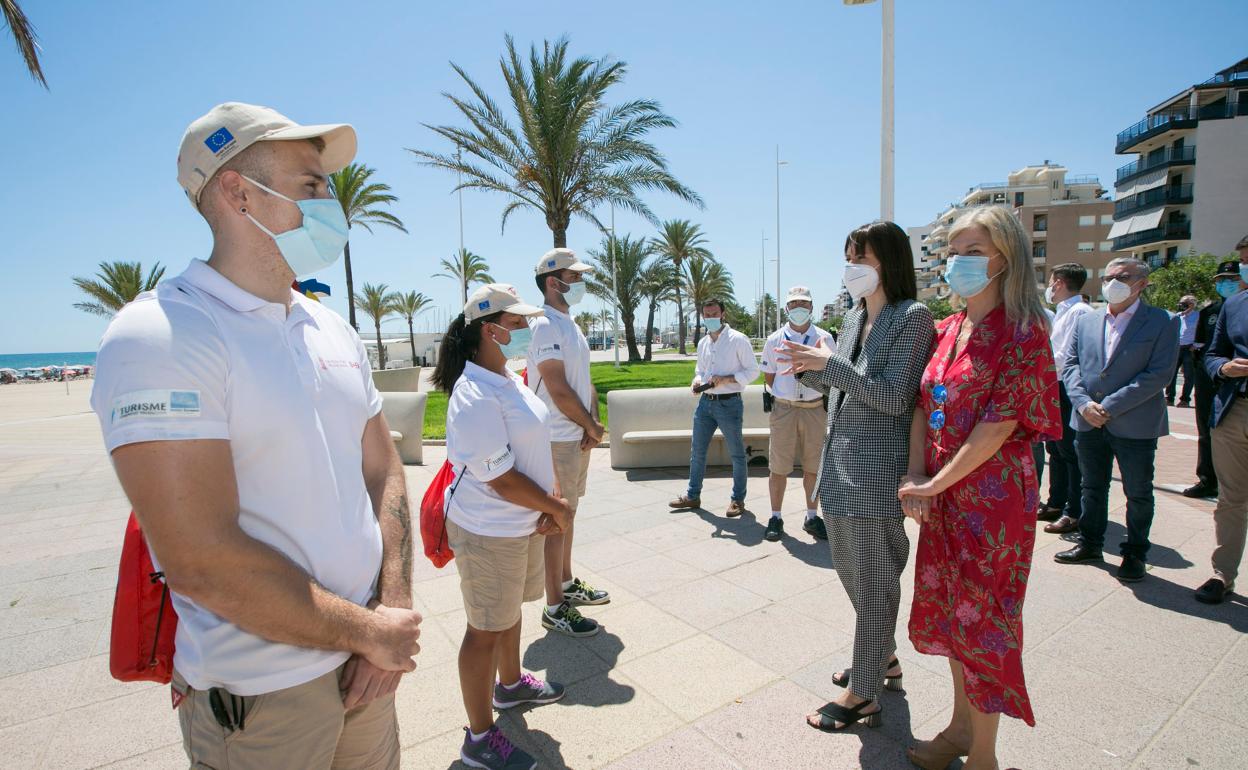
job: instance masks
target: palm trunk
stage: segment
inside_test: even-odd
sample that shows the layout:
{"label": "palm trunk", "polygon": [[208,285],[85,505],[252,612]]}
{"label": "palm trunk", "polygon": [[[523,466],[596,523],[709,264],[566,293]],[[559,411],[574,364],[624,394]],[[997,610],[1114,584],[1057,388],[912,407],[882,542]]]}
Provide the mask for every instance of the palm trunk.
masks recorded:
{"label": "palm trunk", "polygon": [[626,315],[622,314],[622,319],[625,325],[624,329],[625,333],[628,352],[628,358],[630,362],[640,361],[642,358],[637,346],[636,332],[634,327],[635,319],[632,313]]}
{"label": "palm trunk", "polygon": [[566,228],[554,229],[552,230],[553,238],[553,244],[554,248],[566,248],[567,244],[566,233],[567,232]]}
{"label": "palm trunk", "polygon": [[650,303],[649,306],[647,322],[645,329],[645,346],[644,361],[652,361],[652,330],[656,305],[655,303]]}
{"label": "palm trunk", "polygon": [[344,246],[344,257],[346,284],[346,294],[349,310],[349,324],[358,333],[359,327],[356,319],[352,270],[351,263],[350,247],[349,242]]}
{"label": "palm trunk", "polygon": [[683,313],[683,307],[679,285],[675,287],[676,301],[678,312],[678,328],[679,352],[682,356],[686,354],[686,322]]}
{"label": "palm trunk", "polygon": [[375,324],[378,352],[379,370],[385,370],[386,366],[386,353],[380,330],[380,318],[375,318]]}
{"label": "palm trunk", "polygon": [[693,344],[696,350],[699,341],[700,323],[701,318],[700,309],[698,309],[695,314],[695,326],[693,338]]}
{"label": "palm trunk", "polygon": [[416,353],[414,343],[414,339],[413,322],[411,318],[408,319],[409,331],[409,343],[411,347],[411,365],[416,366]]}

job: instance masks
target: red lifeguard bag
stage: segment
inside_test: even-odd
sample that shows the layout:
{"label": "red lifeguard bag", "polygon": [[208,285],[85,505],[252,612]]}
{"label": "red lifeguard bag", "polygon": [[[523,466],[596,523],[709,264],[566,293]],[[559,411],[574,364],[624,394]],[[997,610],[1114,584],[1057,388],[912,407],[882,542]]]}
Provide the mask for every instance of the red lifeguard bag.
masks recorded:
{"label": "red lifeguard bag", "polygon": [[147,544],[135,515],[131,512],[125,534],[119,567],[112,619],[110,647],[110,671],[113,677],[121,681],[152,681],[164,684],[170,682],[172,677],[175,634],[178,620],[163,573],[155,569]]}
{"label": "red lifeguard bag", "polygon": [[451,489],[452,496],[463,475],[456,479],[452,463],[447,459],[433,479],[422,498],[420,509],[420,527],[423,546],[425,554],[436,567],[441,568],[455,557],[447,539],[445,523],[446,519],[446,508],[450,498],[444,493],[453,480],[455,484]]}

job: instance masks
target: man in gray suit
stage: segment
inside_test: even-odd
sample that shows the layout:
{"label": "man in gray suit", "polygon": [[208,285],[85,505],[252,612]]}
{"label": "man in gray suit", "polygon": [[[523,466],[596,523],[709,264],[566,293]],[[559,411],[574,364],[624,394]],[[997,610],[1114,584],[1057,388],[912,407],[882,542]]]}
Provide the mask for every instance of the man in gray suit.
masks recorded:
{"label": "man in gray suit", "polygon": [[1167,409],[1163,393],[1178,362],[1179,320],[1140,299],[1148,283],[1149,266],[1131,257],[1111,260],[1103,277],[1102,293],[1109,307],[1080,318],[1066,352],[1062,375],[1073,409],[1070,422],[1077,432],[1075,445],[1083,477],[1079,543],[1073,548],[1055,555],[1056,562],[1070,564],[1101,561],[1108,516],[1108,494],[1114,460],[1118,462],[1127,499],[1127,540],[1120,546],[1123,559],[1117,574],[1119,581],[1134,582],[1143,579],[1154,507],[1153,480],[1157,438],[1169,434]]}

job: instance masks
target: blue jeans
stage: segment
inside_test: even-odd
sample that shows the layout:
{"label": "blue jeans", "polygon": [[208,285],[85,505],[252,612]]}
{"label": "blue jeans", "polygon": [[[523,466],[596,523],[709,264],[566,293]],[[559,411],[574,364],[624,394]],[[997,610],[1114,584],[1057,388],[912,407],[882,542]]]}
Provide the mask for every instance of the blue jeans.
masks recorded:
{"label": "blue jeans", "polygon": [[1082,515],[1079,521],[1082,543],[1098,551],[1103,550],[1108,518],[1108,496],[1113,464],[1116,458],[1120,470],[1127,499],[1127,540],[1119,547],[1122,555],[1132,555],[1144,560],[1150,545],[1148,537],[1154,515],[1153,478],[1157,439],[1132,439],[1117,437],[1102,428],[1078,433],[1075,442],[1082,478]]}
{"label": "blue jeans", "polygon": [[727,444],[733,467],[733,480],[732,501],[744,502],[746,492],[747,470],[746,454],[742,431],[744,406],[742,397],[727,399],[713,399],[701,397],[694,413],[690,466],[690,474],[687,497],[699,500],[703,484],[708,448],[716,428],[720,430]]}

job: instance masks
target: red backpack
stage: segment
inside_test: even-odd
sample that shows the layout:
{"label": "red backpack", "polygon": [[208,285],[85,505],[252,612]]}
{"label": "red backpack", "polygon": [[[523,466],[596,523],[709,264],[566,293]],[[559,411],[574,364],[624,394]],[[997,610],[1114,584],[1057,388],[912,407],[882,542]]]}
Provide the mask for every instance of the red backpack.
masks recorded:
{"label": "red backpack", "polygon": [[110,647],[110,671],[113,677],[121,681],[153,681],[163,684],[171,682],[173,666],[174,642],[178,620],[163,573],[156,571],[147,544],[135,515],[131,512],[127,525],[121,554],[112,619]]}
{"label": "red backpack", "polygon": [[[433,479],[422,498],[420,509],[420,530],[425,554],[436,567],[441,568],[454,559],[454,554],[446,537],[446,511],[450,499],[467,470],[466,467],[457,480],[452,463],[447,459]],[[447,487],[451,487],[450,495],[445,495]],[[454,479],[454,486],[450,485]]]}

